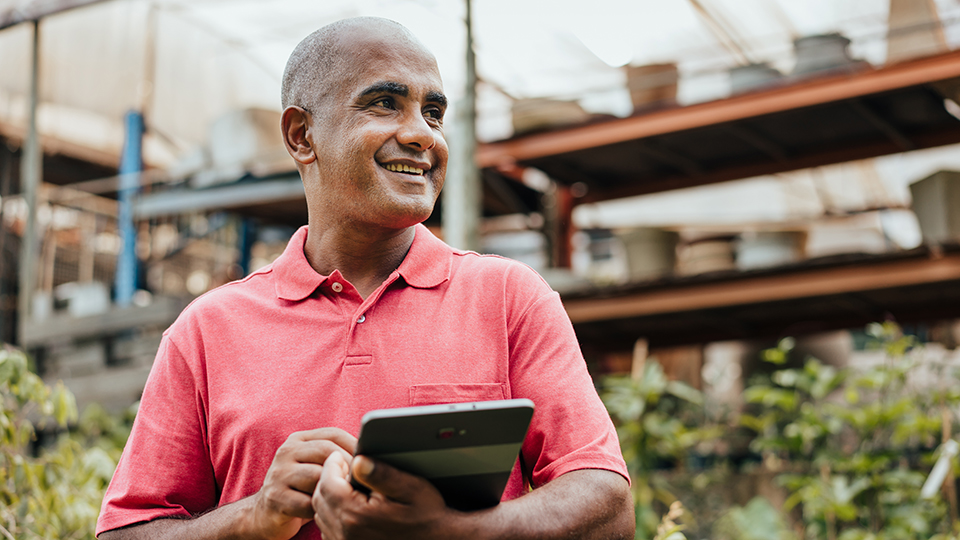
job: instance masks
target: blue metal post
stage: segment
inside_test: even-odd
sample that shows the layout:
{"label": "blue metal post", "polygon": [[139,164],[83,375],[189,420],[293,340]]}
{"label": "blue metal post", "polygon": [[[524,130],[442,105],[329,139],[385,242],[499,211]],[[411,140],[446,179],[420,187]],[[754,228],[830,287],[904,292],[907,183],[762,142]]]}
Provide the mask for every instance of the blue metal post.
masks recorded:
{"label": "blue metal post", "polygon": [[117,263],[115,278],[115,303],[120,306],[130,306],[136,287],[137,264],[136,249],[136,230],[133,217],[133,201],[139,189],[142,164],[142,137],[144,129],[144,123],[142,113],[131,111],[125,115],[125,141],[120,166],[119,206],[118,227],[121,239],[121,249]]}
{"label": "blue metal post", "polygon": [[251,218],[242,218],[240,225],[240,231],[239,238],[240,244],[239,248],[240,254],[240,258],[238,262],[242,271],[242,278],[250,273],[250,265],[252,253],[252,247],[256,240],[257,232],[257,225],[255,220]]}

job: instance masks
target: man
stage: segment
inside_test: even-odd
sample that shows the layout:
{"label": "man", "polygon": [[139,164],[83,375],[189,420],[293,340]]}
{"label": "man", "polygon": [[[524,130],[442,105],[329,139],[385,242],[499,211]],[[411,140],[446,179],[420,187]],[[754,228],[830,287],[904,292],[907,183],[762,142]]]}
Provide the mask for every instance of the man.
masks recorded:
{"label": "man", "polygon": [[[594,391],[570,325],[557,296],[527,267],[505,259],[452,250],[419,224],[429,216],[444,180],[447,150],[441,129],[446,103],[435,59],[404,27],[385,19],[359,18],[332,24],[307,37],[292,54],[284,74],[282,134],[304,182],[310,218],[274,264],[198,298],[165,333],[132,434],[103,503],[98,529],[100,539],[221,538],[327,538],[633,538],[634,521],[627,476],[611,423]],[[374,408],[526,397],[537,404],[534,418],[501,505],[470,514],[451,510],[429,482],[364,457],[352,458],[361,415]],[[373,490],[368,497],[347,482],[351,466],[355,477]]]}

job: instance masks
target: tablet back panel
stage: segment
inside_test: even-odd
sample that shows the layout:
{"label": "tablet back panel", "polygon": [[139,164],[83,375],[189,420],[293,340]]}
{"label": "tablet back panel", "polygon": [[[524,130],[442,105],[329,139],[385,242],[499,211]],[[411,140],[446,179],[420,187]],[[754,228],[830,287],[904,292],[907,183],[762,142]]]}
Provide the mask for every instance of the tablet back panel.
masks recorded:
{"label": "tablet back panel", "polygon": [[383,461],[400,469],[428,479],[439,489],[449,507],[463,510],[472,510],[493,506],[498,503],[517,457],[533,412],[533,402],[522,399],[378,410],[364,416],[357,452]]}

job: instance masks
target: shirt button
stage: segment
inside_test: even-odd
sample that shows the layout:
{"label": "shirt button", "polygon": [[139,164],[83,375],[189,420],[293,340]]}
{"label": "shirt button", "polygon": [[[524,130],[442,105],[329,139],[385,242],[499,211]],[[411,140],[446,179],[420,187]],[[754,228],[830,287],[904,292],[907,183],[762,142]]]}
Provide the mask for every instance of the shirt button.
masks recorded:
{"label": "shirt button", "polygon": [[357,324],[362,323],[365,321],[365,315],[362,314],[357,320]]}
{"label": "shirt button", "polygon": [[334,292],[338,293],[342,292],[343,288],[342,284],[338,282],[334,282],[331,286],[331,288]]}

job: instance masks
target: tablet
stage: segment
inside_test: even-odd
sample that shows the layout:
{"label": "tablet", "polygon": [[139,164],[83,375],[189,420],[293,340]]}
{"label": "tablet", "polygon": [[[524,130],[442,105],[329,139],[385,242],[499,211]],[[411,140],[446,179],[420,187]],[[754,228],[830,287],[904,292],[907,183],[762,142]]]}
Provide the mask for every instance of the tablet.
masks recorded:
{"label": "tablet", "polygon": [[[435,485],[443,496],[447,506],[460,510],[473,510],[491,507],[498,504],[517,458],[534,410],[534,403],[528,399],[503,400],[375,410],[364,415],[356,453],[380,460],[402,470],[425,478]],[[366,489],[354,482],[355,487]]]}

